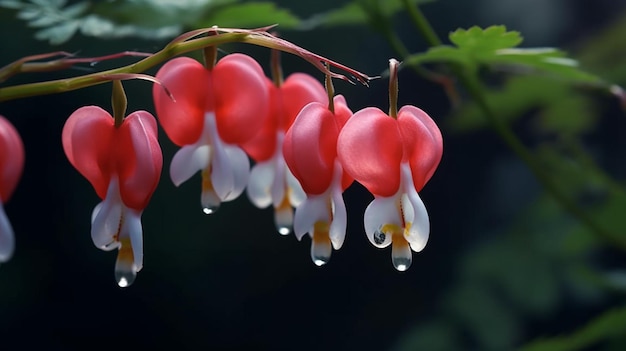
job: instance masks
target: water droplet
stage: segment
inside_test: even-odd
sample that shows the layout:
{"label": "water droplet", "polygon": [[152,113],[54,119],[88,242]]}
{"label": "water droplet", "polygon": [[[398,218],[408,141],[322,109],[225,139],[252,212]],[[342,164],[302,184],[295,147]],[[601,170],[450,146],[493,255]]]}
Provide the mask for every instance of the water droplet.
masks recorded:
{"label": "water droplet", "polygon": [[411,258],[401,257],[393,257],[392,260],[394,266],[397,270],[402,272],[407,270],[410,266],[412,262]]}
{"label": "water droplet", "polygon": [[133,256],[127,252],[128,248],[122,247],[119,251],[115,266],[115,277],[116,281],[120,287],[124,288],[129,286],[133,284],[137,275],[137,270],[134,264],[133,260]]}
{"label": "water droplet", "polygon": [[203,173],[203,185],[200,202],[202,207],[203,212],[208,215],[215,213],[219,208],[221,203],[220,199],[214,191],[210,182],[210,178],[205,179],[204,170]]}
{"label": "water droplet", "polygon": [[215,205],[213,206],[204,206],[202,209],[203,213],[207,215],[209,215],[214,213],[219,209],[219,205]]}
{"label": "water droplet", "polygon": [[292,232],[293,220],[293,209],[289,206],[281,206],[283,207],[276,208],[274,214],[274,219],[276,228],[278,232],[282,235],[287,235]]}
{"label": "water droplet", "polygon": [[120,287],[124,288],[130,286],[134,282],[137,275],[131,268],[131,270],[119,269],[116,267],[115,273],[115,277],[117,282]]}
{"label": "water droplet", "polygon": [[280,235],[287,235],[291,233],[291,228],[289,227],[280,226],[276,228]]}
{"label": "water droplet", "polygon": [[315,265],[319,267],[324,265],[329,262],[331,255],[332,249],[330,240],[327,233],[315,233],[312,241],[311,248],[311,258]]}
{"label": "water droplet", "polygon": [[319,267],[325,265],[330,259],[330,257],[313,257],[313,261],[315,265]]}

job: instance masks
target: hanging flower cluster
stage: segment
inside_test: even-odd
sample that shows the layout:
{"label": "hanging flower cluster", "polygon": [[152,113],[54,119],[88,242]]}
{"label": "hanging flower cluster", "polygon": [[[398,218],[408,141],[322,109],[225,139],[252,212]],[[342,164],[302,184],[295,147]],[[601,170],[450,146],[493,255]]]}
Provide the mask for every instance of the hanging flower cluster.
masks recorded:
{"label": "hanging flower cluster", "polygon": [[[205,214],[214,213],[222,203],[236,199],[245,191],[252,203],[261,209],[273,205],[277,231],[285,236],[293,231],[298,241],[308,233],[311,239],[311,258],[318,267],[328,262],[333,249],[341,249],[346,235],[347,213],[342,194],[356,179],[375,196],[363,215],[367,238],[377,247],[392,245],[392,260],[396,269],[403,271],[411,265],[411,250],[418,252],[424,248],[429,234],[428,214],[418,194],[440,163],[443,148],[441,134],[437,126],[425,112],[411,105],[397,109],[397,60],[390,60],[390,113],[371,107],[353,113],[342,95],[335,95],[331,77],[341,77],[323,66],[326,73],[326,88],[309,74],[295,73],[283,80],[277,52],[273,51],[273,79],[266,78],[260,64],[245,54],[229,54],[217,60],[217,49],[210,45],[204,49],[205,64],[188,57],[175,58],[164,64],[151,80],[158,83],[153,89],[156,118],[146,111],[136,111],[126,116],[126,97],[119,80],[113,82],[113,115],[98,106],[82,106],[68,118],[63,129],[62,144],[68,160],[91,184],[102,201],[94,207],[91,222],[91,236],[96,247],[106,251],[119,249],[114,276],[121,287],[132,284],[143,265],[143,235],[141,216],[158,184],[163,162],[157,135],[157,119],[171,141],[180,147],[170,163],[169,176],[177,187],[200,171],[202,180],[200,203]],[[23,147],[15,129],[0,115],[0,262],[8,260],[14,248],[13,233],[2,206],[9,198],[22,171],[24,156]],[[291,52],[303,55],[313,62],[320,57],[279,41]],[[332,61],[324,61],[356,73]]]}
{"label": "hanging flower cluster", "polygon": [[15,246],[15,242],[13,230],[4,210],[4,204],[9,200],[15,189],[23,171],[24,163],[24,147],[20,137],[14,126],[4,117],[0,115],[0,262],[6,262],[11,258]]}

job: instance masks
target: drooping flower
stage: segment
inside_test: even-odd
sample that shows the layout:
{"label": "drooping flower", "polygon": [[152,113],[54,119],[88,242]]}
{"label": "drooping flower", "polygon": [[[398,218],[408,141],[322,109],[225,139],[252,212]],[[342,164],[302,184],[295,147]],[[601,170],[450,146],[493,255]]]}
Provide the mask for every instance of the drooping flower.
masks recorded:
{"label": "drooping flower", "polygon": [[418,193],[432,176],[442,157],[443,145],[441,132],[433,120],[423,111],[415,106],[405,105],[398,112],[395,106],[397,99],[397,61],[390,60],[390,114],[386,113],[377,108],[371,107],[356,112],[343,128],[338,139],[338,156],[345,171],[351,175],[371,192],[375,198],[368,206],[364,215],[364,225],[367,236],[373,245],[382,248],[392,244],[392,260],[396,269],[403,271],[409,268],[412,259],[411,250],[418,252],[424,248],[429,236],[430,226],[427,211]]}
{"label": "drooping flower", "polygon": [[270,108],[268,118],[259,133],[250,141],[242,145],[245,151],[257,162],[252,169],[248,186],[246,191],[249,199],[257,208],[265,208],[272,204],[275,210],[275,224],[279,232],[284,235],[290,234],[293,222],[293,213],[292,206],[297,207],[306,197],[300,185],[286,166],[283,154],[283,143],[286,132],[293,123],[296,117],[303,107],[312,101],[327,104],[328,99],[321,83],[310,75],[303,73],[293,73],[283,82],[276,84],[270,80],[266,79],[269,90]]}
{"label": "drooping flower", "polygon": [[115,270],[116,280],[121,287],[131,285],[143,264],[143,245],[141,215],[158,184],[162,167],[162,154],[157,138],[157,126],[155,118],[147,111],[136,111],[127,116],[119,127],[115,126],[114,119],[108,112],[96,106],[86,106],[78,109],[68,118],[63,129],[62,138],[64,151],[69,161],[91,184],[102,201],[94,209],[92,216],[91,236],[96,247],[106,251],[119,249]]}
{"label": "drooping flower", "polygon": [[176,58],[166,63],[158,72],[156,77],[171,93],[175,100],[171,99],[161,87],[155,85],[153,94],[157,115],[162,126],[170,139],[182,148],[175,154],[170,166],[170,176],[176,187],[186,181],[198,171],[202,171],[202,186],[201,203],[206,214],[214,212],[219,206],[221,202],[233,200],[243,192],[248,181],[250,167],[248,158],[239,145],[251,139],[261,128],[266,118],[269,104],[264,74],[259,64],[251,57],[241,54],[230,54],[221,59],[214,67],[208,69],[195,60],[185,57]]}
{"label": "drooping flower", "polygon": [[24,147],[21,139],[15,127],[4,117],[0,115],[0,262],[5,262],[9,260],[13,253],[15,245],[14,232],[4,210],[4,204],[9,200],[15,189],[23,171],[24,163]]}
{"label": "drooping flower", "polygon": [[332,253],[331,246],[338,250],[343,245],[347,223],[347,214],[342,192],[353,182],[353,178],[343,171],[342,165],[337,159],[337,141],[340,130],[352,115],[352,111],[348,108],[344,97],[339,95],[334,97],[334,103],[332,109],[327,105],[317,102],[310,103],[304,107],[287,133],[283,147],[286,163],[302,186],[307,196],[303,203],[295,209],[294,232],[299,241],[307,232],[312,237],[311,258],[316,265],[320,266],[328,262]]}

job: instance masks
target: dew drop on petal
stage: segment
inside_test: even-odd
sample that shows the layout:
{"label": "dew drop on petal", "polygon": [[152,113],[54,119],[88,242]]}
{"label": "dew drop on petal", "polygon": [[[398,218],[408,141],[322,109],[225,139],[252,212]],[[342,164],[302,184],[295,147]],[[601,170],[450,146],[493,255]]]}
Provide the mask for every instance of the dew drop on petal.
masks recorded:
{"label": "dew drop on petal", "polygon": [[282,203],[275,209],[274,216],[275,225],[279,234],[283,235],[287,235],[292,232],[293,224],[294,217],[293,210],[290,205],[286,196]]}
{"label": "dew drop on petal", "polygon": [[204,213],[208,215],[215,213],[219,209],[221,202],[214,191],[202,191],[201,196],[201,202],[203,214]]}
{"label": "dew drop on petal", "polygon": [[311,256],[312,260],[316,266],[320,266],[324,265],[329,262],[331,255],[332,250],[331,241],[329,235],[329,225],[325,222],[319,221],[314,224],[314,232],[312,236],[311,252]]}
{"label": "dew drop on petal", "polygon": [[134,259],[131,245],[123,245],[120,247],[115,267],[115,277],[116,281],[120,287],[124,288],[129,286],[133,284],[137,275],[137,270],[134,264]]}
{"label": "dew drop on petal", "polygon": [[409,244],[404,237],[400,234],[396,234],[394,233],[392,241],[392,262],[395,268],[399,271],[406,271],[410,266],[412,262],[412,255],[411,250]]}

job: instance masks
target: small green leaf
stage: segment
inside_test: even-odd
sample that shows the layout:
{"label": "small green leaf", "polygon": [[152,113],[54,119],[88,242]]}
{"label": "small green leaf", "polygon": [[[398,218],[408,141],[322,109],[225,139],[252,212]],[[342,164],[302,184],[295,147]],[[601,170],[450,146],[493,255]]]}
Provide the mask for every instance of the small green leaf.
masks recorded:
{"label": "small green leaf", "polygon": [[298,25],[300,20],[288,10],[279,8],[274,3],[268,2],[256,2],[254,3],[245,3],[238,5],[233,5],[220,7],[212,11],[196,25],[203,27],[218,25],[222,27],[232,27],[249,28],[260,27],[275,24],[279,24],[280,28],[292,28]]}
{"label": "small green leaf", "polygon": [[512,31],[507,32],[505,26],[492,26],[485,29],[475,26],[467,30],[463,29],[458,29],[449,35],[449,40],[460,49],[478,53],[483,53],[492,52],[499,49],[510,48],[515,47],[521,43],[523,39],[519,33],[520,32]]}
{"label": "small green leaf", "polygon": [[[402,0],[355,0],[341,7],[322,14],[317,14],[305,21],[303,26],[308,29],[314,28],[320,26],[332,27],[333,26],[358,25],[368,25],[375,21],[374,16],[381,16],[385,18],[389,18],[397,13],[402,11],[404,7]],[[414,5],[428,3],[436,0],[409,0],[410,3]]]}

